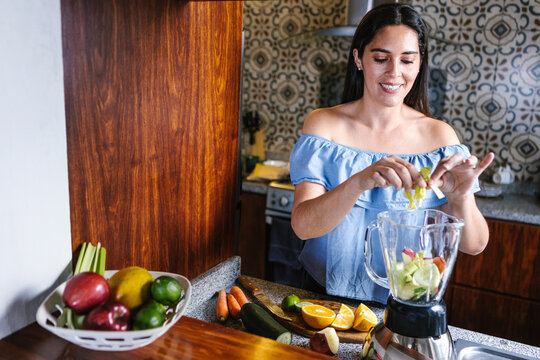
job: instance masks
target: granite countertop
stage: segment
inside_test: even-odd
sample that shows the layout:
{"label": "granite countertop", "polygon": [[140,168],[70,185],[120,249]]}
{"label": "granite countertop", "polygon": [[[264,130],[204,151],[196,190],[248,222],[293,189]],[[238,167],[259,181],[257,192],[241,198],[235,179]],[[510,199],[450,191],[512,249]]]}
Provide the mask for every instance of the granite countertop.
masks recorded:
{"label": "granite countertop", "polygon": [[[235,284],[235,280],[240,276],[241,260],[239,256],[234,256],[199,276],[191,281],[193,288],[191,301],[186,310],[185,315],[209,322],[217,323],[215,309],[217,297],[217,292],[221,289],[229,290]],[[454,341],[460,339],[477,343],[534,358],[540,358],[540,348],[455,327],[449,326],[450,333]],[[303,290],[250,277],[253,282],[272,300],[278,305],[286,295],[293,293],[302,298],[340,301],[354,308],[358,307],[359,301],[339,299]],[[359,359],[363,345],[342,343],[336,357],[340,359]],[[292,345],[309,349],[308,339],[294,333]],[[376,314],[379,320],[383,318],[384,306],[368,304]],[[223,325],[242,330],[241,321],[230,319]],[[252,302],[258,303],[256,299],[247,294]]]}
{"label": "granite countertop", "polygon": [[[482,213],[486,218],[490,218],[510,221],[514,221],[536,225],[540,225],[540,201],[538,197],[540,193],[540,189],[538,184],[526,183],[515,183],[507,185],[502,185],[503,191],[501,195],[497,197],[491,198],[476,196],[476,201],[479,208]],[[263,194],[267,194],[268,185],[264,183],[245,181],[242,184],[242,191]]]}

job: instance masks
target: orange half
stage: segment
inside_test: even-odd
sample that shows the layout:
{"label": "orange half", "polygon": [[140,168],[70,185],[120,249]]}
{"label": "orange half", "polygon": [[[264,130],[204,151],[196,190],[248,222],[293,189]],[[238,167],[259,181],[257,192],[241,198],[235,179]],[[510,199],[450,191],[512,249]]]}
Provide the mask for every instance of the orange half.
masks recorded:
{"label": "orange half", "polygon": [[308,305],[302,307],[302,316],[305,322],[311,327],[317,329],[322,329],[328,326],[333,322],[337,315],[330,309],[323,306],[314,304],[315,305]]}

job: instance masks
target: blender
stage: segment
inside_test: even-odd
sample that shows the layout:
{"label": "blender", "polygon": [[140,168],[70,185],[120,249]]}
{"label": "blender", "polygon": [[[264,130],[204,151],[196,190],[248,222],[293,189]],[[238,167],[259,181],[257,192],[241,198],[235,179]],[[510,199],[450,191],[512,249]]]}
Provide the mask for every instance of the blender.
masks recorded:
{"label": "blender", "polygon": [[[363,359],[456,359],[454,347],[447,325],[445,304],[442,298],[455,263],[464,221],[440,211],[428,209],[429,210],[407,210],[385,211],[378,214],[377,218],[367,226],[365,241],[365,267],[368,275],[376,284],[390,289],[391,294],[388,299],[383,321],[374,327],[367,336],[363,349]],[[387,277],[377,274],[373,269],[373,241],[378,234]]]}

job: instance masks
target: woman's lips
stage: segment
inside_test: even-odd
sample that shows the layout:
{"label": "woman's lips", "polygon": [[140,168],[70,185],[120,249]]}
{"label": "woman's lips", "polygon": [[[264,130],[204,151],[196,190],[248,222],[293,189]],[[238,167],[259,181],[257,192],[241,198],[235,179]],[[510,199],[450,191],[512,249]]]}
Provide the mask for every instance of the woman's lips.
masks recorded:
{"label": "woman's lips", "polygon": [[401,84],[394,84],[384,83],[380,83],[381,86],[384,91],[388,93],[394,93],[400,88]]}

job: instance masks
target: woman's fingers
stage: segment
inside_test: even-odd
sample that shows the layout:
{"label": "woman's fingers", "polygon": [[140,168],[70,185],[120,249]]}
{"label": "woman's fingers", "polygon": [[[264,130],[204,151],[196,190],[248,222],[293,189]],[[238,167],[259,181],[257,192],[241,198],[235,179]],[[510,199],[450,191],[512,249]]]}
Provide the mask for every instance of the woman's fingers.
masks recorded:
{"label": "woman's fingers", "polygon": [[445,157],[440,160],[437,166],[431,175],[430,179],[430,183],[436,184],[436,183],[444,173],[457,166],[463,164],[463,157],[459,154],[455,154],[450,156]]}
{"label": "woman's fingers", "polygon": [[490,164],[491,164],[495,157],[494,153],[493,152],[489,152],[482,160],[481,162],[476,165],[476,170],[479,176]]}
{"label": "woman's fingers", "polygon": [[397,189],[405,188],[407,192],[412,190],[414,183],[422,187],[426,187],[427,185],[414,165],[399,157],[393,155],[381,160],[377,169],[377,171],[381,177],[385,179],[386,186],[380,186],[383,187],[393,186]]}

